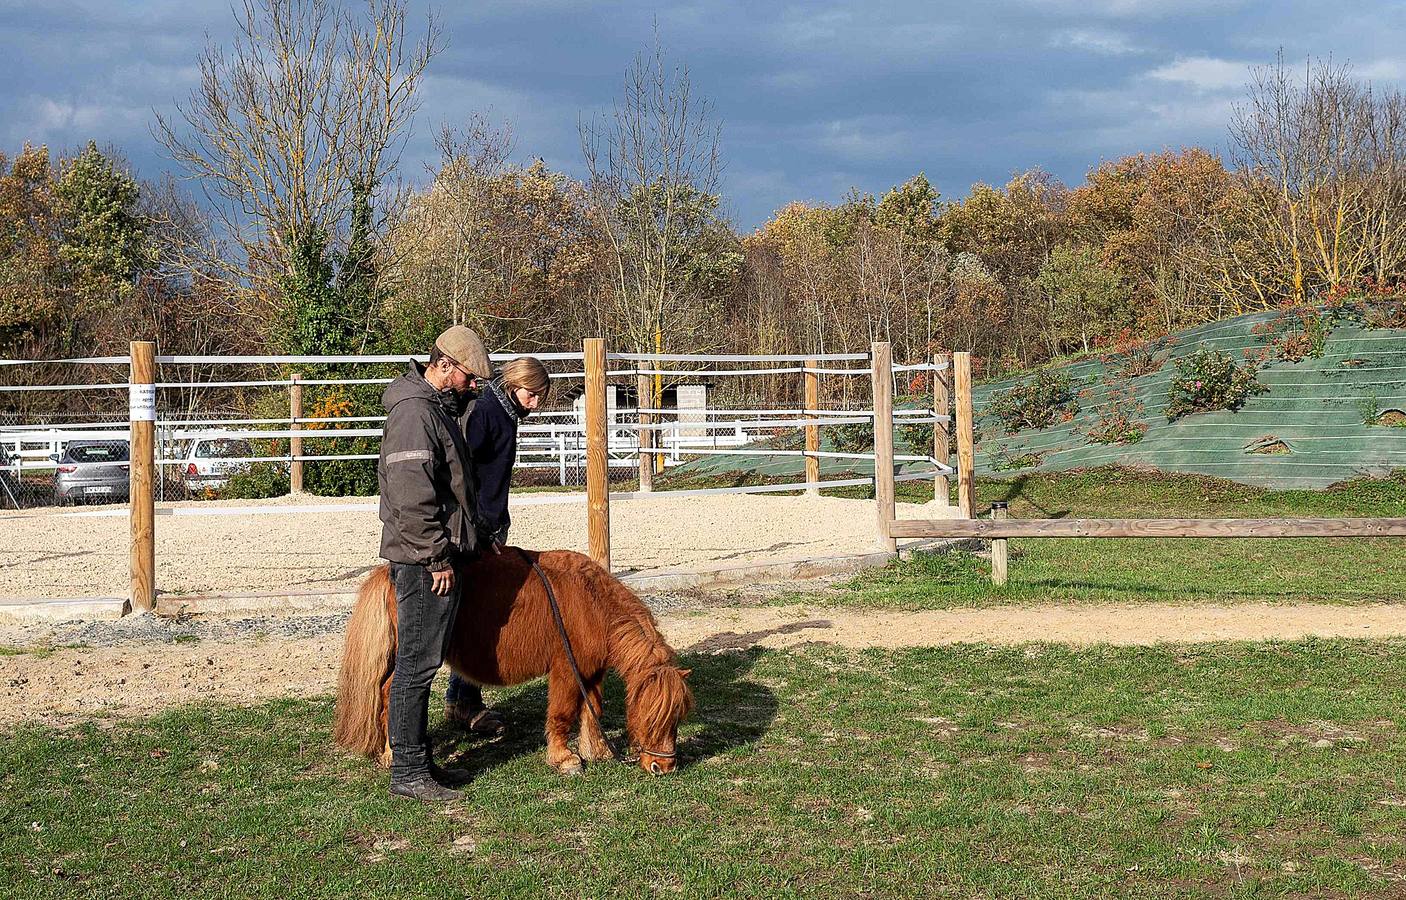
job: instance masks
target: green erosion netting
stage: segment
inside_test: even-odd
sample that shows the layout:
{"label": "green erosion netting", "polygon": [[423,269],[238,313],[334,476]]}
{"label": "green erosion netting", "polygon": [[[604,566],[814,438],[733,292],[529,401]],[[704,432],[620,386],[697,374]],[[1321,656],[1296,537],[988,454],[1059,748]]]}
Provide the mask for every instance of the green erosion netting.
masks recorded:
{"label": "green erosion netting", "polygon": [[[1168,357],[1155,372],[1126,379],[1114,373],[1119,361],[1089,358],[1053,367],[1069,376],[1073,390],[1079,394],[1079,412],[1072,420],[1042,429],[1025,429],[1009,436],[988,409],[991,397],[1030,376],[1012,377],[978,385],[973,392],[977,432],[977,474],[1009,478],[1021,473],[1119,465],[1209,475],[1267,488],[1320,488],[1358,476],[1383,476],[1406,465],[1406,427],[1364,423],[1372,413],[1389,422],[1406,421],[1406,330],[1366,328],[1352,322],[1339,323],[1328,336],[1322,357],[1287,363],[1271,356],[1262,364],[1258,380],[1270,390],[1250,398],[1238,412],[1198,413],[1167,423],[1168,387],[1176,372],[1173,360],[1206,348],[1221,351],[1241,364],[1247,351],[1263,350],[1275,337],[1251,329],[1281,316],[1275,311],[1215,322],[1175,334],[1160,355]],[[1133,403],[1133,419],[1148,426],[1143,439],[1129,446],[1093,443],[1086,434],[1099,420],[1098,408],[1108,402],[1111,391],[1125,391]],[[749,472],[768,475],[798,475],[804,470],[801,458],[704,457],[677,468],[675,472],[708,475]],[[822,459],[822,473],[873,473],[868,461]],[[931,452],[903,446],[900,438],[896,453]],[[786,447],[801,446],[799,435],[783,439]],[[904,463],[903,471],[923,469],[923,463]],[[834,449],[824,436],[829,429],[821,428],[823,449]]]}

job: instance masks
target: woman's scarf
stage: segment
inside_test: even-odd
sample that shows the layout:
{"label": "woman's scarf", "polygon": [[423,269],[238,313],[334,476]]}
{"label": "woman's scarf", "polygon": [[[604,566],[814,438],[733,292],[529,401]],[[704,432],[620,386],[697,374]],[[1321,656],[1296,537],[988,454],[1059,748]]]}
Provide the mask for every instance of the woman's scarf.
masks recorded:
{"label": "woman's scarf", "polygon": [[502,407],[513,421],[515,426],[521,423],[528,413],[519,406],[514,398],[508,395],[502,383],[501,378],[495,378],[487,382],[488,387],[494,394]]}

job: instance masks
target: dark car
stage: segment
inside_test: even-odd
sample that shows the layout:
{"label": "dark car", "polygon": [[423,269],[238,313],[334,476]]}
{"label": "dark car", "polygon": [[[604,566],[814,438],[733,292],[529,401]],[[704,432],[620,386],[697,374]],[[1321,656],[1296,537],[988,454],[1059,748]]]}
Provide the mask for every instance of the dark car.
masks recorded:
{"label": "dark car", "polygon": [[93,500],[126,500],[129,492],[129,443],[125,440],[76,440],[68,443],[63,454],[55,456],[57,464],[54,483],[54,500],[60,504]]}

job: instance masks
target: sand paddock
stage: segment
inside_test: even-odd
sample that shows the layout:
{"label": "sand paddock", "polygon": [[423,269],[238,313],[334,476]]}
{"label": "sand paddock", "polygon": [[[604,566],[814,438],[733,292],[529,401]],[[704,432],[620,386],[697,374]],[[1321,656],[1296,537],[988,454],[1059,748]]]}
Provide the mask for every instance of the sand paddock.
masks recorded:
{"label": "sand paddock", "polygon": [[[873,502],[823,497],[746,495],[723,495],[615,502],[611,507],[612,564],[617,573],[691,572],[746,565],[863,554],[878,551]],[[378,559],[380,524],[374,507],[355,511],[156,517],[157,592],[164,595],[347,592]],[[76,517],[26,514],[0,520],[0,600],[123,597],[127,594],[129,541],[126,516]],[[540,502],[574,495],[524,494],[522,505],[513,505],[512,543],[527,547],[587,550],[584,502]],[[302,497],[259,501],[225,501],[161,504],[173,508],[321,506],[363,501]],[[898,515],[916,518],[926,507],[902,503]]]}

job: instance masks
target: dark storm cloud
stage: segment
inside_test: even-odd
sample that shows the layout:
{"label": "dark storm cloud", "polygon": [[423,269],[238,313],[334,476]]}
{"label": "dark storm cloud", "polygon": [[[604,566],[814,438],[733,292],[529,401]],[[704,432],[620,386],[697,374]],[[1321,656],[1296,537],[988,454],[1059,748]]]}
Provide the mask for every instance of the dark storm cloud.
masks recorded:
{"label": "dark storm cloud", "polygon": [[[462,122],[477,111],[512,126],[520,159],[544,157],[551,165],[580,174],[578,119],[608,111],[633,53],[649,48],[656,30],[671,60],[688,64],[697,91],[711,98],[723,127],[726,198],[740,227],[753,227],[788,200],[836,201],[851,187],[878,193],[922,170],[948,197],[963,196],[974,181],[1002,184],[1016,172],[1038,165],[1074,184],[1097,162],[1140,150],[1223,145],[1231,105],[1241,97],[1250,66],[1271,63],[1281,47],[1289,61],[1330,55],[1378,81],[1397,82],[1406,74],[1402,11],[1398,4],[1248,3],[1124,0],[1033,0],[979,4],[898,2],[773,4],[752,2],[665,4],[520,0],[439,7],[450,46],[434,63],[401,171],[418,178],[434,156],[429,135],[438,122]],[[154,177],[167,167],[149,133],[154,109],[168,114],[196,83],[196,61],[207,31],[217,43],[229,32],[231,15],[225,2],[0,3],[0,74],[7,91],[0,117],[0,146],[13,153],[25,140],[67,150],[90,138],[121,148],[145,177]]]}

